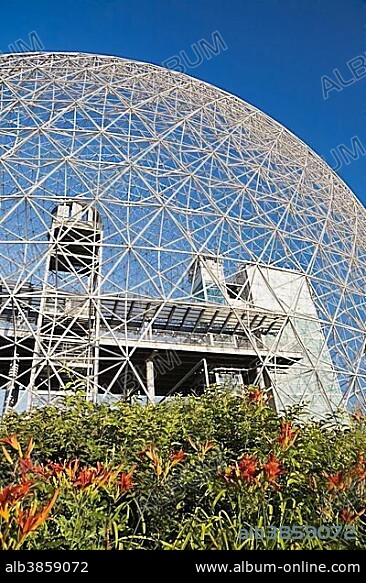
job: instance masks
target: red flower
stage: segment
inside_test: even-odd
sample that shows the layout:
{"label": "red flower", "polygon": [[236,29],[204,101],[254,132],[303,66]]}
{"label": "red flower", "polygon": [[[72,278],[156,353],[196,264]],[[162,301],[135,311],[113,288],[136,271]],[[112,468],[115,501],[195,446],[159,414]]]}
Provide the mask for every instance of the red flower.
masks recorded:
{"label": "red flower", "polygon": [[98,487],[105,476],[102,470],[94,468],[90,468],[84,467],[78,473],[76,477],[73,481],[73,487],[79,487],[84,490],[86,488],[93,485],[98,485]]}
{"label": "red flower", "polygon": [[247,455],[243,455],[241,459],[239,460],[238,465],[239,472],[241,477],[244,481],[248,483],[256,481],[256,478],[259,473],[258,463],[255,456]]}
{"label": "red flower", "polygon": [[17,436],[15,434],[4,438],[2,438],[0,439],[0,443],[11,446],[14,450],[17,450],[20,454],[21,452],[21,447],[18,440]]}
{"label": "red flower", "polygon": [[291,422],[282,419],[280,427],[280,434],[278,438],[278,441],[282,449],[284,449],[290,445],[293,445],[298,435],[298,432],[294,430]]}
{"label": "red flower", "polygon": [[61,463],[57,462],[49,462],[47,465],[47,471],[50,472],[52,476],[58,477],[62,474],[69,479],[75,480],[79,469],[80,462],[78,459],[74,459],[66,463],[66,462]]}
{"label": "red flower", "polygon": [[22,476],[32,472],[34,468],[33,462],[31,459],[27,459],[21,458],[19,461],[19,470]]}
{"label": "red flower", "polygon": [[73,487],[79,487],[83,490],[90,486],[94,485],[98,487],[102,487],[108,482],[115,478],[120,470],[120,467],[116,470],[110,470],[104,467],[97,461],[96,467],[88,468],[84,467],[78,472],[76,476],[73,480]]}
{"label": "red flower", "polygon": [[352,414],[353,419],[357,422],[359,423],[363,421],[365,418],[361,411],[356,411],[356,412]]}
{"label": "red flower", "polygon": [[120,475],[119,479],[116,483],[119,488],[120,493],[124,493],[132,488],[133,485],[132,480],[132,476],[136,468],[136,466],[134,466],[128,473],[124,472]]}
{"label": "red flower", "polygon": [[258,388],[254,388],[249,391],[248,396],[249,401],[255,403],[259,405],[263,405],[265,401],[265,398],[263,392]]}
{"label": "red flower", "polygon": [[350,524],[356,520],[365,513],[366,509],[364,509],[359,512],[353,512],[352,510],[348,509],[343,509],[341,512],[340,516],[343,522],[347,523],[345,524]]}
{"label": "red flower", "polygon": [[328,480],[328,492],[334,490],[336,490],[341,491],[347,489],[349,484],[349,480],[345,479],[344,475],[342,471],[339,471],[332,475],[325,472],[325,475]]}
{"label": "red flower", "polygon": [[27,479],[28,474],[36,474],[40,476],[44,476],[44,477],[48,476],[50,472],[46,467],[41,464],[35,465],[34,464],[31,458],[24,457],[19,459],[19,470],[23,480]]}
{"label": "red flower", "polygon": [[39,525],[43,523],[47,519],[50,512],[57,498],[58,494],[58,490],[56,490],[53,496],[46,506],[39,511],[37,507],[34,503],[29,510],[24,511],[20,508],[17,519],[17,523],[21,530],[23,537],[29,533],[37,529]]}
{"label": "red flower", "polygon": [[[25,453],[23,454],[17,435],[16,434],[0,439],[0,443],[8,445],[18,452],[19,457],[26,460],[31,461],[30,455],[34,448],[34,442],[32,438],[29,439]],[[10,462],[12,461],[6,449],[2,448],[5,455]]]}
{"label": "red flower", "polygon": [[18,485],[10,485],[6,487],[0,491],[0,506],[4,506],[7,504],[12,505],[26,497],[32,485],[31,481]]}
{"label": "red flower", "polygon": [[81,461],[77,458],[73,460],[66,463],[64,463],[64,472],[67,477],[72,480],[76,477],[79,468],[80,462]]}
{"label": "red flower", "polygon": [[75,487],[79,487],[83,490],[89,486],[93,485],[96,481],[96,471],[95,469],[83,468],[78,473],[76,477],[73,481],[73,486]]}
{"label": "red flower", "polygon": [[46,470],[48,474],[56,478],[63,476],[67,479],[71,481],[73,486],[84,490],[90,486],[102,487],[116,479],[118,474],[121,470],[121,466],[115,469],[111,470],[105,467],[99,462],[97,462],[95,467],[85,467],[80,468],[80,462],[77,458],[67,463],[50,462],[47,466]]}
{"label": "red flower", "polygon": [[224,473],[221,472],[219,475],[229,484],[237,484],[240,482],[252,483],[257,481],[256,479],[260,471],[256,457],[252,455],[243,455],[239,461],[232,465],[227,467]]}
{"label": "red flower", "polygon": [[361,481],[365,481],[366,479],[366,461],[361,453],[358,453],[357,460],[357,462],[353,469],[352,474]]}
{"label": "red flower", "polygon": [[52,475],[57,477],[63,473],[65,472],[65,465],[60,463],[54,462],[50,462],[47,466]]}
{"label": "red flower", "polygon": [[179,450],[179,451],[170,455],[171,464],[171,468],[172,467],[176,465],[183,461],[186,457],[187,454],[182,450]]}
{"label": "red flower", "polygon": [[279,476],[285,473],[285,469],[284,469],[279,461],[274,454],[270,454],[267,464],[263,464],[262,468],[264,472],[265,478],[270,484],[276,485],[277,483],[276,481]]}

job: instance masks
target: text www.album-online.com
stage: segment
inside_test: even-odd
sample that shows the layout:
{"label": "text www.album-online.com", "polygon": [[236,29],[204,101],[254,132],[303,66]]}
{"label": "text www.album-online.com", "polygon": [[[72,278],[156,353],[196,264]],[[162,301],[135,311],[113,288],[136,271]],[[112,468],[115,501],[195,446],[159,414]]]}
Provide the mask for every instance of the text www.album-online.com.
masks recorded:
{"label": "text www.album-online.com", "polygon": [[294,563],[285,563],[281,566],[274,563],[253,563],[249,561],[243,561],[240,563],[231,564],[225,563],[195,563],[196,573],[274,573],[278,572],[297,573],[361,573],[360,564],[356,563],[335,563],[328,565],[321,563],[317,564],[306,561]]}

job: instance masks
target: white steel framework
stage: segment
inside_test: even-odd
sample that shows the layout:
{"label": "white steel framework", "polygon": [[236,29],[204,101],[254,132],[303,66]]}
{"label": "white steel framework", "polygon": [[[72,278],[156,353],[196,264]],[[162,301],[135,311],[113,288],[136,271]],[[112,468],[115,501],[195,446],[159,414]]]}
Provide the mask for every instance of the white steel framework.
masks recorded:
{"label": "white steel framework", "polygon": [[356,197],[324,161],[284,127],[248,103],[189,76],[155,66],[114,57],[84,54],[29,53],[0,56],[0,409],[23,409],[57,399],[72,380],[85,379],[88,397],[95,401],[140,393],[152,401],[180,390],[201,389],[208,383],[231,375],[270,389],[277,409],[303,401],[311,414],[327,415],[339,405],[364,406],[366,381],[365,339],[366,211]]}

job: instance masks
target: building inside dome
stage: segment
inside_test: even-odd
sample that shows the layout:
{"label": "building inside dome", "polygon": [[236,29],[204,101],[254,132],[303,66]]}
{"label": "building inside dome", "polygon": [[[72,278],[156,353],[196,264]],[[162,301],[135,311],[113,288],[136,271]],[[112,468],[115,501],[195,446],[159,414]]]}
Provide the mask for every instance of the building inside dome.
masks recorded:
{"label": "building inside dome", "polygon": [[324,418],[334,415],[339,407],[364,408],[366,381],[365,340],[366,210],[350,189],[316,153],[279,123],[246,102],[200,80],[155,65],[102,55],[47,52],[0,55],[0,411],[23,411],[57,401],[80,379],[89,400],[98,403],[133,397],[154,403],[178,394],[199,394],[211,385],[256,385],[267,391],[277,412],[301,404],[309,417]]}

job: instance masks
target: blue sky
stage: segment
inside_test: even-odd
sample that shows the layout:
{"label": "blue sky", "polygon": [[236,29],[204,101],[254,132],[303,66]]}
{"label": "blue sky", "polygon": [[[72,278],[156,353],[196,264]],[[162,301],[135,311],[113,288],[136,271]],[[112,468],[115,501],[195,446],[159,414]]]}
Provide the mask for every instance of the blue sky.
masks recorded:
{"label": "blue sky", "polygon": [[[366,75],[355,82],[346,63],[360,55],[366,55],[366,3],[361,0],[90,0],[32,0],[14,0],[10,3],[2,3],[0,50],[4,53],[19,39],[29,42],[29,32],[36,31],[46,50],[92,52],[116,55],[159,64],[183,51],[193,61],[194,53],[191,47],[202,39],[212,42],[212,33],[218,31],[227,46],[226,50],[193,68],[187,69],[187,73],[218,86],[255,105],[282,123],[302,139],[334,167],[334,151],[342,143],[352,151],[357,138],[359,158],[341,166],[338,172],[365,204],[366,200],[365,178],[366,174],[366,133],[365,129]],[[334,68],[350,83],[342,91],[330,90],[325,101],[322,90],[322,77],[326,75],[334,80]]]}

